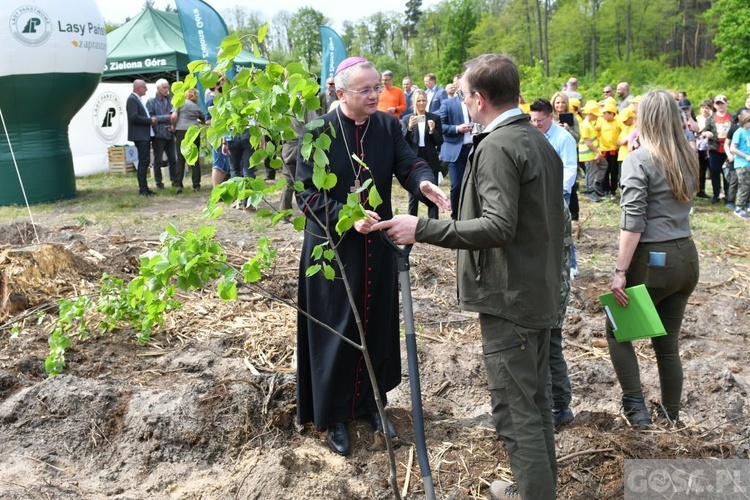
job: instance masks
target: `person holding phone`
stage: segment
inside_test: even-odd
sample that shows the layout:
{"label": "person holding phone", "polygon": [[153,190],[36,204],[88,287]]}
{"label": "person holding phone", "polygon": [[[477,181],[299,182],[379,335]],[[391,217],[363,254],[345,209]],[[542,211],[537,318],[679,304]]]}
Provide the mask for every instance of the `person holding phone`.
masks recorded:
{"label": "person holding phone", "polygon": [[[406,141],[417,156],[427,161],[437,179],[440,166],[439,152],[443,141],[441,120],[439,115],[426,111],[428,97],[424,90],[416,89],[413,94],[413,113],[404,116],[402,120],[402,130]],[[418,216],[418,199],[410,194],[408,205],[408,214]],[[439,219],[438,207],[427,199],[428,215],[429,219]]]}
{"label": "person holding phone", "polygon": [[580,139],[580,129],[578,121],[571,109],[568,96],[563,92],[557,92],[552,97],[551,101],[553,108],[554,117],[558,125],[571,134],[577,143]]}

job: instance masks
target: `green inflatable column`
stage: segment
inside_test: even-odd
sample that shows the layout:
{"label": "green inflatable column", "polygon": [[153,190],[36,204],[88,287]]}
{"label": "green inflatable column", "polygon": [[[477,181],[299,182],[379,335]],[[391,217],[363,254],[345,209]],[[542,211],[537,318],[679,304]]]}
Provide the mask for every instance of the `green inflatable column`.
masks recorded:
{"label": "green inflatable column", "polygon": [[29,202],[38,203],[74,197],[76,193],[73,161],[68,138],[68,128],[70,121],[97,88],[106,60],[106,32],[104,22],[94,0],[77,0],[73,3],[56,0],[4,0],[0,12],[0,108],[7,130],[0,125],[0,206],[25,204],[13,155]]}

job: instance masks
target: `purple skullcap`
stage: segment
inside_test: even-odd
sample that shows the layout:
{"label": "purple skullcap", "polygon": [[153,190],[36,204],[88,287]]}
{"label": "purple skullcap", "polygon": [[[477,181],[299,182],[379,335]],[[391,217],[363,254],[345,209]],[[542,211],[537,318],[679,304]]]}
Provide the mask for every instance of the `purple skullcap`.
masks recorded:
{"label": "purple skullcap", "polygon": [[335,72],[337,74],[344,70],[345,70],[359,63],[367,62],[367,59],[362,57],[354,56],[347,58],[339,64]]}

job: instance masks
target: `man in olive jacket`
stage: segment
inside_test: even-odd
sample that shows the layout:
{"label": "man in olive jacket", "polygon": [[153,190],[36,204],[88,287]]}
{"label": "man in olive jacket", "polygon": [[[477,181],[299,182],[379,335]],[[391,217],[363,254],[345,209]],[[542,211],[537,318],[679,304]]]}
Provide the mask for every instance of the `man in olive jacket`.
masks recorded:
{"label": "man in olive jacket", "polygon": [[457,271],[459,305],[462,309],[479,313],[485,363],[491,396],[493,418],[497,432],[504,439],[517,485],[501,481],[493,482],[490,493],[495,498],[510,498],[517,491],[523,499],[543,500],[556,498],[556,463],[553,426],[547,390],[549,335],[556,318],[561,283],[564,218],[563,200],[559,195],[563,169],[560,158],[546,139],[517,107],[520,85],[518,70],[511,58],[495,55],[483,55],[467,63],[458,96],[465,101],[474,120],[485,126],[485,132],[476,135],[462,185],[458,220],[428,220],[402,215],[374,225],[373,230],[384,229],[399,244],[422,242],[459,249]]}

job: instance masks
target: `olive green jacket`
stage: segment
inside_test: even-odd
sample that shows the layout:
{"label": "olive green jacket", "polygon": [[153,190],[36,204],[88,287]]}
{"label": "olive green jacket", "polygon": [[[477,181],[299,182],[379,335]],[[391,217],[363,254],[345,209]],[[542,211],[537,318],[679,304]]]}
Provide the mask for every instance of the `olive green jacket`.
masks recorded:
{"label": "olive green jacket", "polygon": [[543,134],[530,124],[528,115],[523,114],[507,118],[490,131],[474,136],[474,143],[462,182],[458,220],[419,220],[415,240],[445,247],[458,249],[457,278],[459,306],[464,310],[500,316],[524,327],[540,329],[551,327],[555,324],[561,286],[563,233],[565,224],[562,191],[562,162]]}

